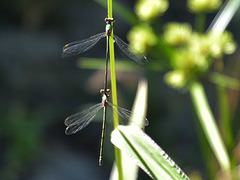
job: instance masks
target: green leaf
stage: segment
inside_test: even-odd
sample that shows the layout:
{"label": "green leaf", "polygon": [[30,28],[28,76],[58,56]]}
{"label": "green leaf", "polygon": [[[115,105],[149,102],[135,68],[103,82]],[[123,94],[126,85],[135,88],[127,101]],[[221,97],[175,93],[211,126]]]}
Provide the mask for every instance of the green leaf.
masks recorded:
{"label": "green leaf", "polygon": [[172,180],[189,179],[187,176],[177,165],[154,141],[146,134],[140,129],[133,126],[117,126],[119,127],[112,132],[111,142],[125,153],[129,155],[138,165],[140,167],[148,174],[151,178],[156,179]]}
{"label": "green leaf", "polygon": [[[140,117],[146,117],[147,103],[148,87],[146,79],[141,79],[139,82],[138,88],[135,99],[132,111],[132,115],[130,120],[130,124],[135,125],[139,125],[135,127],[139,128],[143,128],[144,126],[144,124],[145,118],[137,118]],[[138,167],[126,154],[122,154],[123,172],[124,179],[130,179],[132,180],[137,179],[138,175]],[[115,163],[114,164],[113,169],[111,173],[110,180],[114,180],[117,179],[117,175],[118,171],[117,171]]]}

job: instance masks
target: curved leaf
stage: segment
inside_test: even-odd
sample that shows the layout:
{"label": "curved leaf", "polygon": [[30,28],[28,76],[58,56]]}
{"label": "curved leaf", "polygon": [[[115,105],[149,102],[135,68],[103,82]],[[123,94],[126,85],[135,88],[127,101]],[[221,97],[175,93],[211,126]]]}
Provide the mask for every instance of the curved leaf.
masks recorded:
{"label": "curved leaf", "polygon": [[140,129],[133,126],[117,126],[119,127],[112,132],[111,142],[120,149],[124,152],[128,154],[151,178],[156,179],[172,180],[189,179],[187,176],[177,165],[154,141],[146,134]]}

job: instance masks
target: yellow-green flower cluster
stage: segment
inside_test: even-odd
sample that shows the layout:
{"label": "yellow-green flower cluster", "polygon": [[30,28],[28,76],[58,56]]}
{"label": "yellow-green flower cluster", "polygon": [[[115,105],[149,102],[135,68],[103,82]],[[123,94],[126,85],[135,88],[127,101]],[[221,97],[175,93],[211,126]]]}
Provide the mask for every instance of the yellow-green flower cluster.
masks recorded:
{"label": "yellow-green flower cluster", "polygon": [[134,48],[140,52],[141,53],[146,53],[147,49],[152,46],[153,46],[157,43],[157,39],[154,33],[153,32],[152,28],[150,26],[140,25],[132,28],[127,37],[129,41],[130,46]]}
{"label": "yellow-green flower cluster", "polygon": [[173,70],[175,71],[171,71],[167,73],[164,77],[165,82],[166,82],[174,88],[179,89],[185,86],[187,82],[186,83],[187,77],[185,76],[187,76],[184,71],[180,70]]}
{"label": "yellow-green flower cluster", "polygon": [[236,50],[236,45],[230,32],[224,32],[221,34],[215,34],[212,32],[201,34],[192,31],[190,26],[186,24],[174,23],[169,23],[165,29],[164,36],[164,40],[170,45],[176,48],[176,53],[170,61],[173,70],[166,74],[165,81],[166,79],[167,83],[176,88],[181,88],[185,86],[187,82],[193,78],[207,71],[211,64],[213,60],[217,58],[221,58],[225,54],[231,54]]}
{"label": "yellow-green flower cluster", "polygon": [[190,36],[188,36],[192,33],[192,29],[190,25],[186,23],[182,24],[176,23],[168,23],[164,28],[164,32],[163,37],[166,41],[169,44],[173,46],[178,46],[183,45],[189,42],[190,40]]}
{"label": "yellow-green flower cluster", "polygon": [[209,54],[214,58],[219,58],[223,56],[225,54],[232,54],[236,49],[236,45],[234,41],[233,42],[233,37],[231,33],[226,31],[221,34],[217,34],[212,32],[208,33],[207,36],[209,50]]}
{"label": "yellow-green flower cluster", "polygon": [[148,20],[152,19],[161,15],[167,10],[168,6],[168,1],[166,0],[138,0],[140,1],[136,4],[135,11],[139,18],[144,21],[148,21]]}
{"label": "yellow-green flower cluster", "polygon": [[222,3],[222,1],[220,0],[188,0],[187,3],[187,5],[190,11],[192,11],[194,13],[205,13],[212,12],[218,10],[220,6]]}
{"label": "yellow-green flower cluster", "polygon": [[191,37],[191,41],[189,43],[189,50],[195,53],[201,54],[203,56],[209,57],[213,59],[217,58],[221,58],[223,55],[228,54],[232,54],[236,49],[236,45],[230,32],[224,31],[223,33],[219,34],[211,32],[204,34],[202,34],[192,33]]}

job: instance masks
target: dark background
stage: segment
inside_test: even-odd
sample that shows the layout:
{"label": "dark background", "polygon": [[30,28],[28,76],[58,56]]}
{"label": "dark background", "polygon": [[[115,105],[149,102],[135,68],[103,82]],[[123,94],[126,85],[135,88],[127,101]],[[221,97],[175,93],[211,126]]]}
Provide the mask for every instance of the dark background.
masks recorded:
{"label": "dark background", "polygon": [[[36,180],[45,179],[108,179],[111,171],[114,154],[113,148],[109,141],[110,127],[107,132],[104,167],[98,167],[98,159],[101,129],[101,123],[93,123],[75,135],[69,136],[65,135],[64,119],[69,115],[83,108],[102,101],[99,91],[103,84],[103,71],[79,69],[76,65],[78,56],[62,59],[61,55],[62,47],[69,42],[85,38],[104,31],[105,26],[104,19],[106,15],[106,9],[93,1],[81,0],[49,0],[11,0],[0,2],[0,127],[0,179],[32,179]],[[173,159],[187,173],[196,169],[205,174],[205,167],[198,141],[195,117],[189,95],[185,92],[179,92],[168,87],[162,80],[164,73],[147,71],[139,73],[117,73],[119,104],[123,107],[130,109],[133,102],[139,77],[143,76],[147,78],[149,84],[148,117],[150,124],[145,130]],[[193,22],[194,16],[185,9],[185,1],[172,0],[168,11],[162,21]],[[115,32],[120,37],[126,41],[126,35],[131,27],[116,15]],[[105,53],[104,40],[80,57],[87,57],[104,58]],[[212,109],[216,109],[216,98],[214,85],[206,81],[205,84]],[[238,43],[240,39],[239,32],[239,15],[236,15],[229,27]],[[121,2],[129,9],[133,9],[135,1],[125,1]],[[207,25],[213,20],[215,13],[208,16]],[[142,171],[140,175],[141,179],[149,179]],[[229,58],[230,65],[236,62]],[[101,112],[97,118],[101,122]],[[233,59],[237,57],[236,53]]]}

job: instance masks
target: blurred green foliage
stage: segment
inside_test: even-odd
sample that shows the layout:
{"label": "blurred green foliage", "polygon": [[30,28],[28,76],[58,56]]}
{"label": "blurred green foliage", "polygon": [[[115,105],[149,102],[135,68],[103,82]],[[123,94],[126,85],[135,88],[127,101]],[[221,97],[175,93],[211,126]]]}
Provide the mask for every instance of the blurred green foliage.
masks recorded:
{"label": "blurred green foliage", "polygon": [[[98,92],[99,88],[96,84],[103,81],[97,72],[76,69],[75,61],[61,60],[61,48],[69,39],[82,38],[104,29],[104,19],[107,11],[91,1],[46,1],[12,0],[10,1],[2,1],[0,8],[1,12],[0,45],[1,54],[0,73],[1,92],[0,149],[0,179],[30,179],[36,165],[44,154],[49,145],[51,138],[79,151],[80,147],[88,151],[98,150],[97,139],[100,134],[88,131],[84,138],[75,137],[64,141],[64,127],[63,123],[65,116],[75,111],[78,105],[98,100]],[[239,111],[239,99],[236,95],[239,90],[239,80],[227,76],[234,74],[235,77],[239,77],[239,66],[233,65],[225,68],[225,55],[233,52],[236,46],[232,36],[228,31],[220,35],[208,33],[200,33],[199,29],[187,23],[163,23],[172,20],[174,12],[168,12],[167,8],[173,7],[172,2],[177,4],[175,10],[184,15],[182,20],[189,20],[189,14],[181,9],[182,1],[162,1],[140,1],[136,6],[135,13],[140,14],[137,18],[131,9],[121,5],[120,1],[114,1],[115,6],[113,10],[116,16],[120,17],[129,25],[134,25],[128,36],[131,45],[148,54],[149,62],[146,68],[149,79],[150,104],[149,115],[153,119],[147,131],[152,134],[168,148],[172,148],[171,155],[182,154],[177,160],[186,167],[188,162],[192,162],[189,172],[193,167],[194,174],[204,174],[208,171],[208,177],[214,177],[219,170],[214,158],[208,150],[209,156],[204,155],[207,168],[203,170],[201,156],[193,156],[201,149],[191,144],[194,134],[191,124],[180,121],[180,115],[184,120],[189,120],[189,109],[185,109],[188,105],[182,103],[181,99],[189,99],[184,95],[180,97],[160,83],[162,76],[161,72],[168,70],[165,79],[171,87],[179,89],[186,88],[190,81],[208,79],[219,87],[223,87],[223,93],[227,93],[225,87],[234,89],[236,94],[232,93],[228,94],[229,105],[220,104],[221,108],[229,110],[232,122],[229,127],[233,135],[232,144],[227,147],[230,153],[233,167],[239,162],[239,147],[238,143],[239,125],[238,121]],[[129,94],[133,95],[133,88],[139,74],[135,75],[126,73],[119,73],[117,77],[120,88],[119,99],[123,102],[130,102]],[[197,5],[187,7],[192,13],[195,9],[198,17],[202,13],[216,11],[219,6],[219,1],[206,1],[201,6]],[[121,21],[116,21],[115,25],[120,24],[113,32],[122,33],[127,30]],[[223,122],[218,117],[222,135],[230,134]],[[136,69],[121,62],[122,69],[136,72]],[[104,53],[102,47],[92,55],[98,57]],[[189,148],[176,151],[176,147],[182,146]],[[88,145],[80,143],[88,141],[87,137],[92,140]],[[160,117],[164,118],[162,122],[153,122]],[[192,52],[192,50],[197,52],[198,61]],[[159,131],[168,135],[159,137]],[[211,73],[213,69],[219,70],[217,74]],[[239,27],[236,22],[235,28],[237,33]],[[192,128],[186,129],[179,129],[184,126]],[[154,9],[145,11],[145,7]],[[229,56],[228,61],[235,57]],[[91,85],[91,79],[96,80]],[[96,97],[90,92],[96,92]],[[224,97],[221,92],[218,97]],[[77,169],[85,171],[83,167]],[[208,55],[203,56],[202,51]],[[143,8],[141,4],[146,4]],[[125,92],[121,93],[124,88]]]}
{"label": "blurred green foliage", "polygon": [[[171,47],[171,55],[169,59],[168,67],[173,70],[165,74],[165,81],[171,86],[175,88],[183,88],[187,86],[192,80],[196,80],[200,76],[206,73],[213,63],[215,59],[223,58],[223,55],[233,54],[236,49],[236,44],[231,33],[226,31],[221,34],[211,33],[213,32],[203,33],[199,33],[193,30],[190,24],[186,23],[169,22],[164,25],[162,34],[158,33],[151,28],[152,25],[154,28],[154,23],[153,19],[156,18],[155,16],[151,18],[153,23],[151,24],[147,23],[143,20],[141,25],[135,26],[132,28],[128,35],[128,39],[131,45],[142,53],[146,53],[152,48],[158,48],[157,52],[162,50],[155,45],[160,43],[156,41],[165,41],[159,44],[167,44],[170,49]],[[136,4],[136,10],[142,5],[140,1]],[[206,1],[205,4],[208,4],[208,7],[211,7],[211,1]],[[159,57],[153,57],[160,59],[162,55],[159,52]],[[140,20],[142,16],[138,15]],[[149,1],[148,3],[150,4],[153,2]]]}
{"label": "blurred green foliage", "polygon": [[[187,0],[187,7],[190,12],[194,13],[196,17],[194,27],[187,23],[168,22],[160,28],[157,26],[159,19],[156,18],[163,14],[166,9],[162,10],[158,10],[159,14],[155,13],[156,8],[151,1],[146,2],[148,6],[139,0],[135,6],[136,13],[139,19],[139,25],[133,27],[128,35],[128,39],[131,45],[143,53],[147,53],[151,57],[153,57],[169,69],[164,75],[164,79],[167,84],[173,88],[178,89],[184,89],[189,90],[192,95],[193,100],[193,104],[201,125],[208,141],[221,167],[222,171],[227,171],[225,175],[227,179],[231,178],[229,156],[231,156],[231,162],[234,168],[235,166],[236,157],[231,155],[231,153],[234,149],[233,142],[234,135],[231,126],[232,123],[229,112],[230,105],[228,104],[226,92],[223,88],[217,85],[217,89],[219,102],[220,120],[221,128],[225,145],[222,143],[222,138],[211,111],[208,104],[205,93],[201,84],[201,79],[206,77],[215,63],[223,60],[224,56],[232,54],[236,51],[237,46],[232,34],[226,30],[222,33],[217,33],[212,31],[204,32],[206,20],[206,14],[218,10],[222,2],[218,0],[203,1]],[[148,12],[152,12],[152,14],[145,14],[139,10],[146,8],[148,7]],[[216,72],[223,72],[224,65],[221,69],[214,67]],[[230,153],[226,152],[225,144]],[[239,80],[235,79],[238,85],[240,84]],[[158,0],[158,5],[163,1]],[[213,174],[209,174],[209,177],[213,177]],[[216,175],[218,170],[214,169]],[[227,81],[227,79],[222,79],[222,81]],[[237,139],[234,144],[238,144]],[[152,53],[154,48],[155,54]],[[226,20],[222,17],[222,21]],[[228,24],[228,22],[223,23]]]}
{"label": "blurred green foliage", "polygon": [[222,3],[222,0],[200,0],[202,1],[194,0],[187,0],[187,6],[190,11],[194,13],[207,13],[212,12],[218,10]]}
{"label": "blurred green foliage", "polygon": [[24,106],[20,104],[14,104],[9,111],[8,116],[4,117],[4,121],[0,121],[0,138],[2,141],[3,148],[1,150],[2,154],[5,154],[1,160],[2,167],[0,173],[0,179],[18,179],[19,174],[26,173],[28,166],[38,159],[38,156],[42,150],[42,143],[43,137],[42,135],[44,131],[44,123],[45,121],[40,118],[36,118],[38,115],[33,112],[29,114]]}

